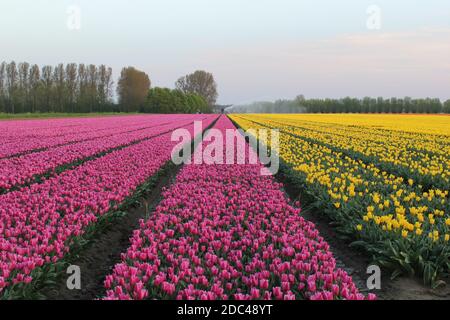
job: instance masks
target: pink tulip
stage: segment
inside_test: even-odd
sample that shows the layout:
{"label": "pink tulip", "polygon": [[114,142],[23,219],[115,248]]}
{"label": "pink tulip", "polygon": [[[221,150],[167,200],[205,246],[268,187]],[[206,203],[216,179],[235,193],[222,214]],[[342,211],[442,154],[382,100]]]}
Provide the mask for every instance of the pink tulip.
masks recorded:
{"label": "pink tulip", "polygon": [[[129,250],[122,257],[122,263],[115,267],[112,274],[112,287],[124,280],[127,284],[134,280],[123,272],[122,266],[128,269],[137,266],[134,261],[140,260],[140,252],[145,252],[145,264],[157,266],[158,275],[149,277],[148,286],[162,286],[163,292],[179,299],[234,299],[238,300],[257,299],[346,299],[351,298],[358,299],[362,297],[352,280],[343,270],[336,268],[336,263],[327,243],[321,237],[313,224],[304,220],[300,215],[300,210],[289,205],[289,201],[281,190],[282,186],[269,176],[260,176],[262,164],[249,164],[247,152],[244,165],[196,164],[185,165],[178,174],[173,185],[163,191],[163,199],[146,222],[141,223],[139,229],[134,233]],[[228,129],[236,130],[227,117],[222,116],[214,127],[223,132]],[[137,267],[139,271],[136,277],[142,279],[148,267]],[[178,280],[177,285],[167,286],[175,275]],[[151,298],[165,298],[160,293]],[[114,293],[107,292],[106,298],[111,298]],[[203,148],[209,143],[204,142]]]}

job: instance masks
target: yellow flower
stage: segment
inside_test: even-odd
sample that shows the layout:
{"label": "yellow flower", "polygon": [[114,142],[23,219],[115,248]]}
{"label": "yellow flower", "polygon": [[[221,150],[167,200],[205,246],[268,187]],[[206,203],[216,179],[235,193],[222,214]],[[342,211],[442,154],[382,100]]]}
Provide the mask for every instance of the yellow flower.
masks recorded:
{"label": "yellow flower", "polygon": [[337,203],[334,203],[334,206],[338,209],[339,209],[341,205],[339,202],[335,202]]}
{"label": "yellow flower", "polygon": [[363,227],[361,224],[359,226],[358,224],[356,228],[358,231],[362,231]]}
{"label": "yellow flower", "polygon": [[402,233],[402,237],[405,238],[408,236],[408,231],[407,230],[403,230]]}
{"label": "yellow flower", "polygon": [[416,230],[416,235],[421,236],[423,234],[423,230],[419,229]]}
{"label": "yellow flower", "polygon": [[376,192],[373,196],[373,200],[377,205],[380,201],[380,198],[378,194]]}

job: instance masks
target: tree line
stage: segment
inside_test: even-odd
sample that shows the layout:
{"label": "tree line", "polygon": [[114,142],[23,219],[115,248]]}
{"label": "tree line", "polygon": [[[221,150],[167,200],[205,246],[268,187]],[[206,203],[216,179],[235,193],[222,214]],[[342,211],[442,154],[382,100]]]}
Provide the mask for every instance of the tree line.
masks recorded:
{"label": "tree line", "polygon": [[17,63],[13,61],[8,63],[3,61],[0,65],[0,113],[59,113],[120,112],[184,113],[210,112],[217,99],[217,85],[212,74],[204,71],[197,71],[180,78],[175,84],[176,89],[158,88],[151,89],[151,80],[146,73],[133,67],[126,67],[122,69],[117,85],[118,104],[113,101],[113,80],[112,69],[104,65],[82,64],[69,63],[65,65],[61,63],[55,66],[46,65],[41,68],[37,65],[26,62]]}
{"label": "tree line", "polygon": [[402,98],[392,98],[386,99],[381,97],[377,98],[372,98],[368,97],[361,99],[348,97],[340,99],[306,99],[302,94],[295,99],[291,100],[278,100],[274,102],[256,102],[244,105],[237,105],[227,109],[227,112],[238,113],[405,113],[428,114],[450,113],[450,100],[443,102],[436,98],[414,99],[408,97]]}
{"label": "tree line", "polygon": [[111,68],[104,65],[100,66],[70,63],[65,65],[61,63],[55,66],[46,65],[41,68],[37,65],[26,62],[17,63],[13,61],[9,63],[3,61],[0,65],[0,112],[11,113],[62,112],[75,113],[116,111],[112,99],[113,81]]}
{"label": "tree line", "polygon": [[307,113],[405,113],[428,114],[450,113],[450,100],[443,102],[437,98],[414,99],[409,97],[401,98],[374,98],[366,97],[362,99],[348,97],[341,99],[306,99],[302,96],[298,96],[296,100],[299,106],[304,107]]}

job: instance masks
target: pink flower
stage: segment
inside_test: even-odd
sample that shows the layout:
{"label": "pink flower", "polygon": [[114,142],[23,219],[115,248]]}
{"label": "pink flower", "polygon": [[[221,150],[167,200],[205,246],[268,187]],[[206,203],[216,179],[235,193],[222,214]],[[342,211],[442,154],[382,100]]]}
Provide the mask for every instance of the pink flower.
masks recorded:
{"label": "pink flower", "polygon": [[[180,299],[234,299],[238,300],[257,299],[295,299],[299,298],[322,299],[341,298],[341,287],[346,289],[347,298],[357,299],[361,297],[351,278],[343,270],[338,269],[328,245],[320,236],[314,225],[306,221],[299,215],[300,210],[289,205],[289,201],[281,190],[281,185],[270,176],[261,176],[262,164],[248,164],[249,157],[247,152],[242,165],[204,164],[190,164],[183,167],[170,187],[164,190],[163,199],[146,222],[141,223],[138,230],[134,233],[129,250],[122,258],[122,263],[116,265],[111,276],[111,287],[124,282],[123,289],[129,290],[131,282],[142,281],[150,266],[154,274],[148,277],[146,287],[161,287],[151,298],[161,299],[168,296]],[[222,116],[214,127],[221,131],[235,128],[228,118]],[[117,295],[118,298],[129,295],[127,291]],[[206,148],[210,142],[203,141],[202,148]],[[116,294],[107,291],[108,299]],[[145,253],[145,267],[143,262],[141,253]],[[133,267],[137,273],[131,274]]]}
{"label": "pink flower", "polygon": [[266,279],[261,279],[260,282],[260,288],[264,290],[267,290],[269,287],[269,281]]}

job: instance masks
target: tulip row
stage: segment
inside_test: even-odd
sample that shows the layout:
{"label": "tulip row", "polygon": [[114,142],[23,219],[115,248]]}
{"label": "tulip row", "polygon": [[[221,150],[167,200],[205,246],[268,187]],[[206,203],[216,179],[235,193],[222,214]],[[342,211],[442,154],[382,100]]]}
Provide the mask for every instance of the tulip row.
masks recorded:
{"label": "tulip row", "polygon": [[55,172],[63,166],[69,166],[84,159],[100,155],[118,148],[147,139],[186,125],[196,119],[192,116],[172,116],[171,122],[158,125],[154,125],[149,128],[144,127],[139,129],[115,134],[105,137],[96,138],[77,143],[73,143],[53,148],[40,152],[26,154],[19,157],[0,159],[0,193],[4,193],[14,187],[22,186],[30,183],[40,176]]}
{"label": "tulip row", "polygon": [[322,123],[314,122],[309,117],[307,121],[303,121],[299,118],[285,116],[267,117],[262,115],[252,117],[252,121],[259,123],[272,128],[278,128],[285,132],[316,144],[321,144],[337,152],[341,152],[351,157],[360,159],[367,163],[374,163],[382,170],[413,180],[417,185],[422,184],[425,189],[436,188],[448,188],[450,181],[450,136],[439,136],[422,133],[408,133],[391,130],[382,130],[378,128],[362,127],[352,127],[331,123],[327,125]]}
{"label": "tulip row", "polygon": [[156,116],[116,116],[112,117],[78,118],[42,119],[26,120],[3,121],[0,127],[0,132],[3,141],[7,142],[12,141],[19,141],[28,138],[39,138],[44,139],[61,136],[69,135],[75,133],[93,132],[110,129],[119,128],[124,125],[129,126],[147,123],[149,120],[157,118]]}
{"label": "tulip row", "polygon": [[[377,263],[391,269],[397,274],[404,273],[422,276],[425,282],[429,284],[436,283],[439,277],[449,272],[450,242],[450,205],[448,201],[449,190],[432,188],[425,190],[412,179],[407,179],[381,170],[378,163],[367,163],[357,157],[352,157],[314,140],[283,131],[285,127],[281,126],[279,155],[287,166],[286,175],[306,193],[310,195],[321,211],[340,224],[340,230],[358,240],[354,245],[359,245],[371,253]],[[260,123],[262,116],[233,116],[234,120],[244,129],[266,127]],[[304,116],[307,127],[312,119],[308,116]],[[266,116],[268,120],[262,123],[271,123],[271,116]],[[401,123],[401,116],[393,116]],[[373,127],[378,124],[373,118]],[[385,143],[390,144],[388,138]]]}
{"label": "tulip row", "polygon": [[[71,119],[58,120],[57,123],[49,122],[54,126],[50,128],[46,127],[44,129],[38,128],[28,128],[28,122],[19,122],[20,124],[13,127],[11,124],[16,122],[7,122],[6,126],[2,121],[0,129],[5,135],[0,146],[0,158],[4,158],[18,156],[25,153],[40,151],[49,148],[100,138],[105,138],[120,133],[145,129],[163,123],[167,123],[171,121],[173,116],[163,116],[159,117],[149,116],[140,116],[138,117],[116,117],[108,118],[108,122],[103,118],[97,118],[93,119],[84,126],[80,125],[70,126]],[[33,122],[32,119],[27,121]]]}
{"label": "tulip row", "polygon": [[[129,249],[122,256],[122,262],[116,265],[112,274],[105,278],[106,299],[234,299],[238,300],[257,299],[365,299],[346,272],[336,268],[336,264],[328,245],[320,236],[315,226],[300,216],[300,209],[289,205],[281,186],[270,176],[261,175],[262,164],[248,164],[248,153],[245,165],[201,164],[190,164],[183,167],[172,186],[164,191],[162,201],[148,220],[140,222],[140,228],[134,232]],[[221,116],[214,128],[223,131],[235,128],[227,117]],[[224,148],[215,152],[226,152]]]}
{"label": "tulip row", "polygon": [[[41,184],[34,184],[19,191],[11,192],[0,196],[0,294],[7,298],[11,291],[33,281],[34,271],[45,265],[57,263],[69,253],[71,246],[78,236],[82,236],[88,226],[94,226],[100,217],[118,208],[121,203],[132,195],[135,190],[157,172],[169,159],[176,142],[171,142],[171,134],[167,133],[159,136],[108,154],[103,157],[88,161],[73,170],[69,170],[47,180]],[[205,127],[214,122],[215,116],[207,116],[203,123]],[[195,127],[191,124],[185,127],[192,132]],[[206,116],[197,116],[200,120]]]}

